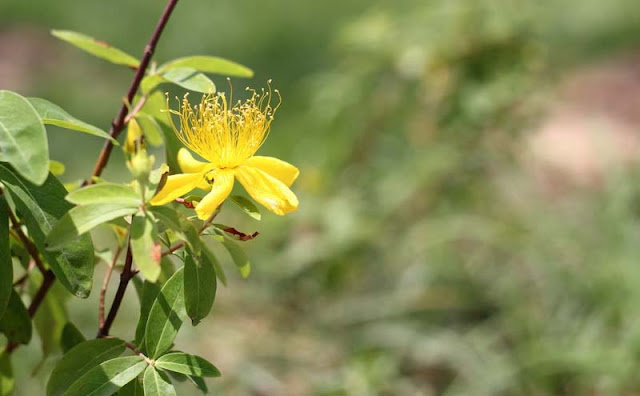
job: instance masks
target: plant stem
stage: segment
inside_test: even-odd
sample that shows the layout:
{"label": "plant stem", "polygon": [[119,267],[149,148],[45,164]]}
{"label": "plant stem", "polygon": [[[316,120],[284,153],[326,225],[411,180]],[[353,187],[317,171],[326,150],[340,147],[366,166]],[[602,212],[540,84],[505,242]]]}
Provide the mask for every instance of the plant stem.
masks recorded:
{"label": "plant stem", "polygon": [[111,327],[121,304],[128,284],[131,278],[134,276],[131,269],[133,260],[131,250],[131,246],[129,242],[123,270],[120,276],[120,282],[106,320],[99,327],[97,338],[108,336]]}
{"label": "plant stem", "polygon": [[[126,99],[122,105],[118,113],[112,122],[109,134],[116,140],[126,125],[125,120],[127,113],[127,104],[132,102],[152,58],[159,39],[178,0],[170,0],[158,22],[149,42],[145,47],[142,58],[127,93]],[[106,140],[95,164],[92,176],[89,180],[85,181],[85,184],[93,184],[93,177],[99,177],[106,166],[113,148],[113,142],[110,140]]]}
{"label": "plant stem", "polygon": [[[200,227],[199,234],[200,234],[207,228],[220,212],[222,205],[223,204],[221,204],[204,223],[201,228]],[[164,257],[170,254],[183,247],[184,246],[184,242],[180,242],[178,243],[173,245],[163,252],[161,253],[162,257]]]}
{"label": "plant stem", "polygon": [[113,259],[108,268],[104,278],[102,286],[100,291],[99,308],[98,316],[99,318],[99,327],[103,327],[105,322],[104,312],[105,308],[105,301],[106,291],[114,268],[120,254],[123,248],[119,245],[117,249]]}
{"label": "plant stem", "polygon": [[24,233],[22,229],[18,220],[10,208],[8,212],[12,227],[15,233],[18,237],[34,261],[41,273],[45,274],[47,271],[41,259],[37,248],[32,242]]}

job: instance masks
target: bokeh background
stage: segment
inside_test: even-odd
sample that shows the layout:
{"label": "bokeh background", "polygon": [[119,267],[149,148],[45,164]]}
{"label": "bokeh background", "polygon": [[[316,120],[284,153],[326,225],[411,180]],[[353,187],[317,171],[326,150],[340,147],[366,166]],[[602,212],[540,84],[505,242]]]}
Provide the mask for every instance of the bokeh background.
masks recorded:
{"label": "bokeh background", "polygon": [[[180,2],[155,55],[158,62],[193,54],[218,55],[254,68],[255,80],[234,80],[237,86],[263,86],[270,77],[285,99],[262,154],[278,156],[299,166],[302,173],[293,188],[302,201],[299,211],[282,219],[266,213],[258,223],[227,207],[219,219],[246,231],[261,231],[260,237],[244,245],[252,258],[253,274],[245,281],[227,264],[228,286],[219,288],[213,314],[197,327],[185,326],[176,343],[181,349],[207,357],[223,372],[223,378],[207,381],[213,395],[386,395],[640,395],[640,175],[636,159],[640,157],[640,5],[637,0],[395,0],[254,1],[246,0],[192,0]],[[1,0],[0,5],[0,88],[49,99],[79,118],[107,128],[131,79],[131,71],[97,60],[48,35],[49,28],[76,30],[109,42],[138,57],[164,6],[164,1]],[[52,158],[66,163],[65,182],[85,178],[103,142],[94,138],[48,127]],[[55,356],[42,362],[38,342],[15,353],[18,396],[40,395]],[[97,327],[97,289],[104,270],[99,266],[91,302],[69,300],[68,314],[89,338]],[[133,335],[139,308],[132,287],[112,332],[125,338]],[[115,181],[128,179],[122,154],[117,152],[104,176]],[[189,384],[179,384],[179,395],[198,394]],[[225,88],[224,78],[216,78],[220,90]]]}

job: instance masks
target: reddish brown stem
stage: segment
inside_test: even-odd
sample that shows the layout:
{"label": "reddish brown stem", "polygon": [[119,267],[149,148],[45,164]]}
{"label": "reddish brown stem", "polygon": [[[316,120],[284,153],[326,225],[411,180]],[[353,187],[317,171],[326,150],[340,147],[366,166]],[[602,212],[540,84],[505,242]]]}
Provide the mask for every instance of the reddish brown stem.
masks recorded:
{"label": "reddish brown stem", "polygon": [[97,338],[108,336],[111,327],[121,304],[128,284],[131,278],[134,276],[131,269],[133,260],[130,243],[128,246],[123,270],[120,276],[120,282],[107,317],[103,324],[99,326]]}
{"label": "reddish brown stem", "polygon": [[[220,205],[204,223],[201,228],[200,227],[199,234],[200,234],[207,228],[216,217],[219,213],[222,205]],[[170,254],[171,254],[184,246],[184,242],[180,242],[173,245],[163,252],[162,253],[162,257],[164,257]]]}
{"label": "reddish brown stem", "polygon": [[28,237],[24,233],[21,228],[20,224],[13,212],[9,208],[8,214],[14,231],[34,261],[39,270],[44,274],[47,271],[42,261],[41,261],[39,253],[36,247]]}
{"label": "reddish brown stem", "polygon": [[[148,67],[160,37],[178,0],[170,0],[157,24],[149,42],[145,47],[141,60],[127,93],[126,99],[122,105],[118,113],[112,122],[109,135],[116,140],[126,125],[125,120],[128,110],[127,103],[132,103],[133,99],[139,88],[141,82]],[[95,164],[92,176],[89,180],[85,181],[85,184],[93,184],[93,177],[99,177],[107,164],[114,145],[111,140],[106,140]]]}
{"label": "reddish brown stem", "polygon": [[117,249],[113,259],[108,268],[104,278],[102,286],[100,291],[99,308],[98,317],[99,315],[99,326],[100,328],[104,326],[105,319],[104,315],[105,307],[105,301],[106,291],[114,268],[122,249],[119,245]]}

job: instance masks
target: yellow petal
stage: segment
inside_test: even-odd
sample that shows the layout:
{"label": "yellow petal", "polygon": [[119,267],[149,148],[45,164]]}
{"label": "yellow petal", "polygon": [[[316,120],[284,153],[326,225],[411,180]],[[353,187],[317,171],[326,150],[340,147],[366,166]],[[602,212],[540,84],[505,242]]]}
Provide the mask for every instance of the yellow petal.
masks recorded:
{"label": "yellow petal", "polygon": [[253,156],[247,160],[245,164],[257,168],[262,171],[279,180],[287,186],[290,187],[298,176],[299,172],[298,168],[286,162],[273,157],[259,156]]}
{"label": "yellow petal", "polygon": [[281,215],[294,211],[298,208],[298,200],[294,193],[282,182],[276,178],[255,167],[245,165],[236,168],[236,177],[253,199],[274,213]]}
{"label": "yellow petal", "polygon": [[193,173],[191,174],[179,174],[168,176],[165,184],[159,192],[151,199],[150,203],[153,205],[162,205],[172,201],[196,188],[199,183],[203,180],[205,174],[199,173]]}
{"label": "yellow petal", "polygon": [[185,148],[181,148],[178,153],[177,158],[178,163],[181,169],[185,173],[197,173],[202,172],[207,165],[207,163],[196,160],[189,151]]}
{"label": "yellow petal", "polygon": [[214,177],[214,181],[211,187],[211,191],[199,202],[195,209],[199,219],[203,220],[207,220],[222,202],[228,197],[232,190],[234,183],[234,172],[230,170],[220,170],[215,173]]}
{"label": "yellow petal", "polygon": [[[197,173],[204,172],[206,168],[211,167],[211,164],[210,164],[196,160],[188,150],[184,148],[181,148],[178,153],[177,158],[178,163],[182,171],[186,173]],[[210,189],[209,183],[203,178],[201,182],[197,186],[197,187],[206,191]]]}

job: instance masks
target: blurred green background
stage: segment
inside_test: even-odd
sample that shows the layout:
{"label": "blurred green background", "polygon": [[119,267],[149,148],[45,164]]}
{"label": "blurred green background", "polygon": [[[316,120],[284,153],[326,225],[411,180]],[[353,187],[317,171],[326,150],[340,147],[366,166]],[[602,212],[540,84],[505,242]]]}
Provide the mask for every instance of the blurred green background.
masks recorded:
{"label": "blurred green background", "polygon": [[[155,54],[158,62],[193,54],[218,55],[255,69],[256,79],[234,83],[261,87],[271,77],[285,99],[261,154],[283,158],[302,169],[294,188],[301,202],[299,211],[282,219],[265,212],[261,223],[247,219],[227,207],[219,220],[262,235],[246,245],[254,266],[251,278],[242,281],[228,264],[229,287],[220,287],[212,315],[197,327],[185,326],[176,342],[180,349],[207,357],[223,372],[223,378],[208,381],[212,395],[409,395],[640,395],[640,175],[636,160],[640,156],[640,6],[636,0],[568,0],[562,1],[490,0],[304,1],[192,0],[180,1]],[[79,118],[107,129],[130,82],[131,71],[97,60],[48,35],[49,28],[79,30],[139,56],[165,3],[161,1],[3,0],[0,4],[0,88],[49,99]],[[67,164],[66,182],[85,178],[103,142],[94,138],[48,127],[52,157]],[[42,395],[52,357],[32,376],[42,357],[38,342],[15,352],[18,396]],[[70,299],[69,314],[89,338],[97,329],[97,292],[104,268],[98,268],[91,302]],[[132,287],[112,332],[126,338],[133,335],[139,308]],[[116,152],[104,177],[122,181],[128,177],[120,151]],[[180,395],[197,394],[188,383],[177,387]],[[225,88],[224,78],[216,78],[220,90]]]}

